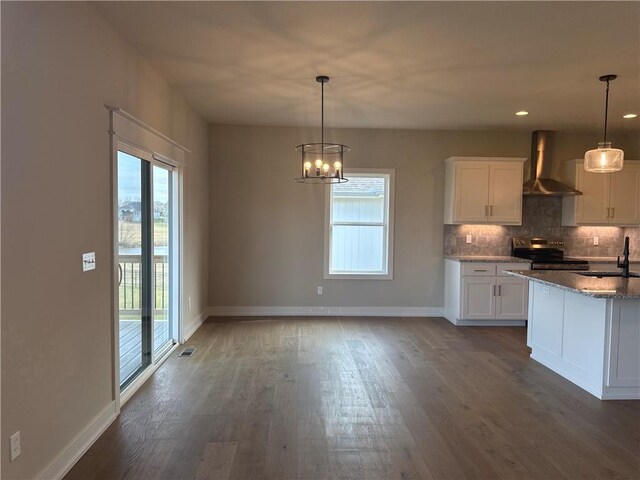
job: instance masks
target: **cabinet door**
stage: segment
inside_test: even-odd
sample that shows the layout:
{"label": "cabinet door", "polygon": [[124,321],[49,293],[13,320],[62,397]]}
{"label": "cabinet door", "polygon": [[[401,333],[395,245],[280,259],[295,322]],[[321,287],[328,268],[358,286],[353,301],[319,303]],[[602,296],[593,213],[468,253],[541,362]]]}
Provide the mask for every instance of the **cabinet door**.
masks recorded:
{"label": "cabinet door", "polygon": [[486,222],[487,216],[489,181],[489,164],[486,162],[461,162],[455,165],[455,196],[454,221],[458,223],[481,222]]}
{"label": "cabinet door", "polygon": [[491,319],[495,318],[495,301],[496,297],[494,295],[495,277],[463,277],[462,306],[462,319]]}
{"label": "cabinet door", "polygon": [[498,277],[496,280],[497,289],[496,306],[496,318],[513,320],[522,319],[526,320],[528,316],[528,281],[519,278],[511,277]]}
{"label": "cabinet door", "polygon": [[610,220],[611,224],[622,225],[636,225],[640,224],[640,164],[635,164],[625,163],[622,171],[610,174],[611,180],[610,187],[609,206],[611,207],[610,214]]}
{"label": "cabinet door", "polygon": [[492,163],[490,164],[489,181],[489,215],[488,222],[494,224],[522,224],[523,172],[523,165],[520,163]]}
{"label": "cabinet door", "polygon": [[586,172],[582,165],[578,165],[576,171],[576,186],[583,194],[577,197],[576,202],[577,207],[576,220],[576,224],[608,224],[610,220],[609,217],[609,202],[610,174],[594,173]]}

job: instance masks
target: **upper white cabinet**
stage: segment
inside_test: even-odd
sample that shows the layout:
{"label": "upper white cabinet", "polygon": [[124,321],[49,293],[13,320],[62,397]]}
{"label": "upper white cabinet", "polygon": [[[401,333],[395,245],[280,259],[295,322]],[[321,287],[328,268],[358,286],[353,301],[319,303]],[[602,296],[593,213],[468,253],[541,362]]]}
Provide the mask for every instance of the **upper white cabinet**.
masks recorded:
{"label": "upper white cabinet", "polygon": [[578,196],[564,197],[563,202],[563,226],[592,225],[635,226],[640,225],[640,161],[625,161],[623,171],[605,174],[585,172],[583,165],[583,160],[568,161],[566,181],[584,194]]}
{"label": "upper white cabinet", "polygon": [[503,157],[451,157],[446,160],[445,187],[445,207],[444,218],[445,224],[455,224],[476,223],[507,225],[520,225],[522,221],[523,167],[526,158]]}

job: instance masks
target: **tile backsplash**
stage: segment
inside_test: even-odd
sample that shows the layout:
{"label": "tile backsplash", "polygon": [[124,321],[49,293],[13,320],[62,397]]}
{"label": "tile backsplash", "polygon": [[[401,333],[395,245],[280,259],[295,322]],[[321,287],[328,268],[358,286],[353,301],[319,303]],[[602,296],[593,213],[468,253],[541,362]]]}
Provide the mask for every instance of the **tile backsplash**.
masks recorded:
{"label": "tile backsplash", "polygon": [[[621,254],[625,235],[630,237],[632,258],[638,258],[640,251],[640,228],[604,227],[562,227],[562,197],[541,197],[525,196],[523,200],[523,224],[519,226],[473,225],[444,225],[444,255],[511,255],[511,238],[515,236],[532,237],[530,236],[561,237],[565,240],[565,255],[571,256],[613,257]],[[466,244],[466,235],[472,235],[472,243]],[[594,237],[599,237],[599,246],[593,246]]]}

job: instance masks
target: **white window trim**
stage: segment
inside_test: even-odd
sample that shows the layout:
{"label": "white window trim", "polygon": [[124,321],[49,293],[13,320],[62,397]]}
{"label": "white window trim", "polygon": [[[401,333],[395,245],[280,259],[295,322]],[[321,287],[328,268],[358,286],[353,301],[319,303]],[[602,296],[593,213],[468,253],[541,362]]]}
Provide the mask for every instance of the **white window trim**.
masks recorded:
{"label": "white window trim", "polygon": [[[360,175],[369,175],[373,176],[382,175],[388,175],[389,179],[386,214],[390,217],[388,218],[387,239],[387,250],[385,253],[387,257],[387,273],[330,273],[331,239],[331,185],[325,186],[325,211],[324,240],[324,279],[363,280],[393,280],[394,238],[395,204],[395,169],[351,168],[346,168],[343,175],[348,178],[349,173]],[[381,225],[378,223],[372,223],[372,225]]]}

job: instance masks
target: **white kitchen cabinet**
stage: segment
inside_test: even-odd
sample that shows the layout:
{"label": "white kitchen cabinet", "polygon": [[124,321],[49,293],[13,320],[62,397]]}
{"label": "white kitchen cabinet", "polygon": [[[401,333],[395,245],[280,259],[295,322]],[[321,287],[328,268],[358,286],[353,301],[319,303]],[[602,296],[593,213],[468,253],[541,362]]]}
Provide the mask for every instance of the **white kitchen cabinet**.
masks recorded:
{"label": "white kitchen cabinet", "polygon": [[523,167],[526,158],[501,157],[452,157],[446,160],[445,187],[445,224],[463,224],[467,223],[507,225],[520,225],[522,221]]}
{"label": "white kitchen cabinet", "polygon": [[583,160],[575,160],[567,164],[565,181],[583,193],[583,195],[563,197],[563,226],[593,225],[630,226],[638,226],[640,222],[640,162],[625,160],[623,170],[619,172],[602,174],[586,172],[583,166]]}
{"label": "white kitchen cabinet", "polygon": [[495,315],[496,319],[527,319],[528,287],[527,282],[515,277],[497,277],[495,282],[497,291],[495,296],[496,300],[496,306]]}
{"label": "white kitchen cabinet", "polygon": [[504,270],[529,270],[529,263],[523,263],[462,262],[445,258],[445,317],[456,325],[524,325],[528,312],[528,281],[505,274]]}

